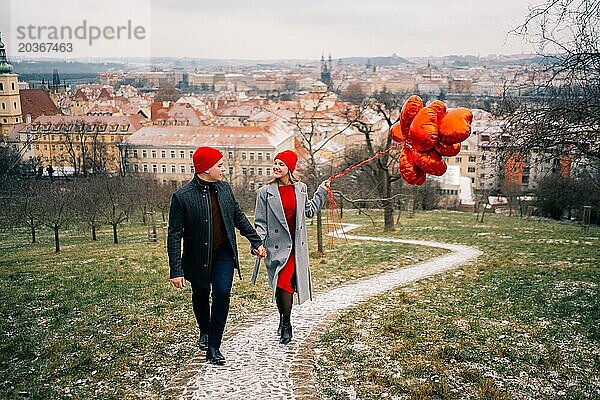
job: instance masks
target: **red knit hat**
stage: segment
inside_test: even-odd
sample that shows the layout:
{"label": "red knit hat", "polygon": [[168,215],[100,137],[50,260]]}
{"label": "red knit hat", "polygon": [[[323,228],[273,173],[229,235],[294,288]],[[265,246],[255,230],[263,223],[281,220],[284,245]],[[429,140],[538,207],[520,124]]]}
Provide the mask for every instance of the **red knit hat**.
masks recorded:
{"label": "red knit hat", "polygon": [[221,152],[217,149],[211,147],[203,146],[205,147],[200,147],[194,152],[193,157],[193,162],[196,173],[201,173],[206,171],[216,164],[223,156]]}
{"label": "red knit hat", "polygon": [[275,159],[278,159],[282,161],[288,168],[290,172],[294,172],[298,159],[298,157],[296,153],[291,150],[285,150],[285,151],[278,153],[275,157]]}

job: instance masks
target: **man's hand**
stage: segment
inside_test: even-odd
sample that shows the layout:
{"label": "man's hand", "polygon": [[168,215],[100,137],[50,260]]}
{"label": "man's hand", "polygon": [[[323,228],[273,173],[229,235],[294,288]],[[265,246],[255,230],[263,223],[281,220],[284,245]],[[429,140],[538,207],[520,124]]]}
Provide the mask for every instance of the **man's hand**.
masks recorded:
{"label": "man's hand", "polygon": [[170,279],[170,281],[174,286],[176,288],[181,289],[185,287],[185,281],[184,277],[176,277],[178,278],[174,278]]}
{"label": "man's hand", "polygon": [[253,254],[257,255],[261,258],[262,258],[266,257],[267,253],[266,249],[262,245],[257,249],[253,249],[252,252]]}

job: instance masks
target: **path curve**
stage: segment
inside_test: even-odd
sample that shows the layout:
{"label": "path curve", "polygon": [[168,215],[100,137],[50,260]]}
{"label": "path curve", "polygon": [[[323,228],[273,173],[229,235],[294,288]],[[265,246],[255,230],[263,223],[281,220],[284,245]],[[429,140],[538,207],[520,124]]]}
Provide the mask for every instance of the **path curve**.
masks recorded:
{"label": "path curve", "polygon": [[[274,313],[234,335],[222,344],[221,349],[228,362],[225,366],[215,366],[205,363],[195,363],[194,375],[187,378],[183,390],[177,395],[181,399],[299,399],[314,398],[314,383],[297,381],[297,368],[307,367],[312,369],[312,360],[303,358],[301,352],[304,344],[327,317],[344,309],[365,301],[370,297],[375,296],[405,284],[452,269],[477,258],[482,253],[473,247],[436,242],[376,237],[345,235],[347,239],[356,240],[401,243],[428,246],[451,250],[451,253],[407,267],[385,273],[344,285],[326,292],[314,294],[314,300],[293,308],[293,340],[288,346],[280,345],[275,331],[278,323],[278,314]],[[360,226],[353,224],[343,224],[343,228],[328,235],[341,238],[342,232],[347,232]]]}

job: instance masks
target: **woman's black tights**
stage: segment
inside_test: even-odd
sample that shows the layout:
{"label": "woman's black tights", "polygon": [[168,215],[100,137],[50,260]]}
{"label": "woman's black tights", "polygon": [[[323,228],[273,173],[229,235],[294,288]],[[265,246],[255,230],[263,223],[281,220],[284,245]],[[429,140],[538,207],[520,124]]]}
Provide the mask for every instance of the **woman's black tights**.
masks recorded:
{"label": "woman's black tights", "polygon": [[289,322],[290,320],[293,301],[293,293],[290,293],[278,287],[276,290],[276,301],[277,305],[281,318],[283,322]]}
{"label": "woman's black tights", "polygon": [[293,293],[290,293],[278,287],[276,290],[276,300],[280,315],[280,321],[278,329],[278,333],[280,336],[280,343],[287,345],[292,339],[291,312],[293,301]]}

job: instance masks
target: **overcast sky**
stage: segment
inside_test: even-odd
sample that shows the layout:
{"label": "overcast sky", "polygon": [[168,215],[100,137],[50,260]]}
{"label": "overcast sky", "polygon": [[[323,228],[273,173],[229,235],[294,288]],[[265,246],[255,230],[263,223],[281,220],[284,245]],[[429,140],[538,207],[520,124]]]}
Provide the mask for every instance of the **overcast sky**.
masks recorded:
{"label": "overcast sky", "polygon": [[54,57],[163,56],[205,58],[266,59],[298,58],[314,59],[331,54],[333,58],[352,56],[383,56],[395,53],[401,56],[440,56],[452,54],[509,54],[533,52],[531,48],[519,38],[507,35],[508,31],[522,21],[532,1],[525,0],[428,0],[424,1],[384,0],[154,0],[54,0],[1,0],[0,28],[10,56],[32,56],[34,52],[24,48],[22,43],[36,41],[28,37],[19,39],[17,28],[30,26],[69,26],[75,29],[85,19],[87,26],[108,27],[125,26],[130,19],[133,27],[142,26],[144,39],[97,39],[90,47],[88,40],[71,40],[75,49],[70,53],[51,52],[45,55]]}

